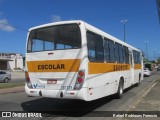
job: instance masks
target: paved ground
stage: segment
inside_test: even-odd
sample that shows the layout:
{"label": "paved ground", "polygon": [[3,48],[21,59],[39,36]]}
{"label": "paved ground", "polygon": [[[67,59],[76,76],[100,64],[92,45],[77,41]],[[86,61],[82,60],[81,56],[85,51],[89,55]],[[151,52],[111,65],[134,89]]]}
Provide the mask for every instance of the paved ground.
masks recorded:
{"label": "paved ground", "polygon": [[137,111],[160,111],[160,81],[158,81],[158,82],[145,97],[143,97],[139,104],[138,104],[134,110]]}
{"label": "paved ground", "polygon": [[[160,118],[160,81],[159,79],[157,82],[158,83],[153,84],[153,88],[152,86],[151,90],[148,91],[146,95],[143,95],[137,102],[139,103],[137,104],[133,107],[132,111],[136,111],[134,112],[138,111],[139,112],[135,115],[139,115],[137,114],[140,113],[142,114],[139,114],[143,116],[144,115],[140,112],[143,111],[141,112],[145,111],[145,115],[144,116],[146,115],[150,115],[153,117],[143,117],[139,116],[141,117],[137,119],[143,120],[147,120],[145,119],[152,120],[160,120],[160,119],[155,116],[158,115],[159,115]],[[134,120],[138,118],[132,117],[134,118],[129,117],[131,118],[121,118],[121,120]],[[147,114],[146,113],[147,111]]]}
{"label": "paved ground", "polygon": [[24,91],[24,86],[20,86],[18,87],[8,88],[4,89],[0,89],[0,96],[2,94],[15,93]]}

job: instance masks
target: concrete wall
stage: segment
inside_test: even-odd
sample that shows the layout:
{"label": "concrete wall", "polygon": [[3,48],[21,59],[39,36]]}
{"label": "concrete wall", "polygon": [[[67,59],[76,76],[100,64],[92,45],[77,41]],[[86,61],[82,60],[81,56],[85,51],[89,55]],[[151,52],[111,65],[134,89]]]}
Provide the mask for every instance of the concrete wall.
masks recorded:
{"label": "concrete wall", "polygon": [[[21,68],[23,71],[23,58],[21,54],[11,53],[0,53],[0,60],[6,63],[7,64],[5,64],[1,62],[3,64],[1,66],[6,69],[9,70],[14,70],[14,68]],[[3,65],[5,66],[2,66]]]}
{"label": "concrete wall", "polygon": [[19,68],[23,69],[23,59],[17,59],[17,61],[14,59],[11,60],[13,61],[8,61],[7,64],[7,69],[10,70],[14,70],[12,69],[16,68],[16,61],[17,63],[17,68]]}

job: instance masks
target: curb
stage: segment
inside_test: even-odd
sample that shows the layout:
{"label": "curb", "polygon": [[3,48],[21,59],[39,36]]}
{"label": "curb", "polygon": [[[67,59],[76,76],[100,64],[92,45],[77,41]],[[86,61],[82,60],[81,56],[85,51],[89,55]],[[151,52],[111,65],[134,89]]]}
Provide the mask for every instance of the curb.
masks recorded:
{"label": "curb", "polygon": [[[129,100],[129,103],[131,103],[131,105],[128,105],[128,109],[123,110],[126,111],[134,111],[134,110],[136,107],[141,101],[151,90],[158,82],[160,80],[160,76],[157,76],[154,81],[150,82],[146,87],[144,87],[142,91],[136,94],[136,98],[135,96],[134,101],[131,97]],[[117,118],[117,120],[122,120],[125,118],[121,117],[123,118]]]}
{"label": "curb", "polygon": [[12,93],[23,92],[24,90],[24,86],[20,86],[18,87],[8,88],[0,89],[0,95],[5,94]]}
{"label": "curb", "polygon": [[140,102],[150,91],[158,82],[160,80],[160,76],[158,76],[154,79],[156,80],[154,80],[147,85],[147,86],[143,88],[143,90],[138,93],[137,94],[134,101],[132,101],[132,104],[128,107],[129,108],[124,111],[133,111],[134,109]]}

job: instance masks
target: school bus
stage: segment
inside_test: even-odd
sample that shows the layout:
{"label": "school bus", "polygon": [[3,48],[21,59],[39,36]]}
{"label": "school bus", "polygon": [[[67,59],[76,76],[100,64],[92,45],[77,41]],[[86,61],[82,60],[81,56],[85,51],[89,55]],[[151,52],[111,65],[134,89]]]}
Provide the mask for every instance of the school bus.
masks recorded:
{"label": "school bus", "polygon": [[143,63],[142,52],[138,49],[114,37],[83,21],[79,20],[75,20],[73,21],[64,21],[52,23],[47,24],[34,27],[29,29],[26,46],[26,77],[25,90],[28,96],[38,96],[54,98],[67,99],[79,99],[87,101],[91,101],[100,98],[113,94],[115,94],[118,98],[122,97],[124,89],[125,89],[135,84],[139,84],[142,79],[143,81]]}

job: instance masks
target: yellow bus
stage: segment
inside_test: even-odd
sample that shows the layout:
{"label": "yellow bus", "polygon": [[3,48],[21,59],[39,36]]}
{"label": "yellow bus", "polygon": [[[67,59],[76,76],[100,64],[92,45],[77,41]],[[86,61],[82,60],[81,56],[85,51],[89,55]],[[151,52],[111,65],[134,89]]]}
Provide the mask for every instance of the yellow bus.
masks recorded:
{"label": "yellow bus", "polygon": [[38,96],[54,98],[67,99],[79,99],[87,101],[91,101],[100,98],[113,94],[115,94],[119,99],[122,95],[124,90],[134,84],[139,84],[142,79],[143,81],[143,65],[142,52],[138,49],[94,27],[83,21],[79,20],[73,21],[64,21],[52,23],[47,24],[34,27],[29,29],[26,46],[26,77],[25,90],[28,96]]}

